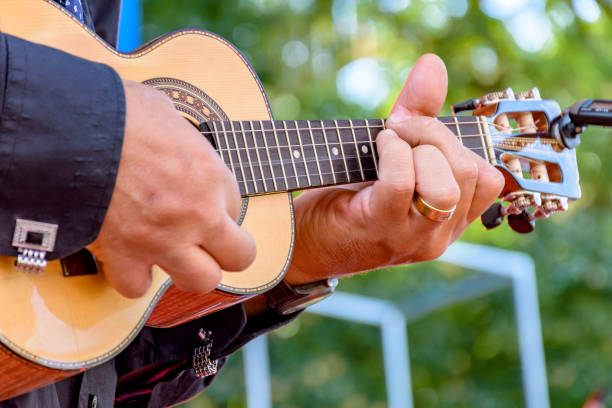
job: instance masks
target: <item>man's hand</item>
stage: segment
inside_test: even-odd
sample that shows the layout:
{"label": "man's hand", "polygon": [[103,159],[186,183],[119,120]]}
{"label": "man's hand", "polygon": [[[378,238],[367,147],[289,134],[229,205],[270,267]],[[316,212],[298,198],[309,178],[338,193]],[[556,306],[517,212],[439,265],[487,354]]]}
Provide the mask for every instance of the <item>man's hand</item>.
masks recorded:
{"label": "man's hand", "polygon": [[[388,265],[431,260],[441,255],[447,247],[460,236],[473,220],[483,213],[496,198],[502,189],[504,180],[502,174],[475,154],[462,146],[454,135],[440,122],[432,118],[437,116],[446,97],[447,75],[443,62],[435,55],[424,55],[415,65],[394,107],[385,131],[380,132],[376,140],[379,157],[379,179],[373,183],[306,191],[295,200],[297,237],[292,264],[286,279],[295,284],[354,273]],[[438,209],[452,209],[456,204],[456,210],[451,220],[441,222],[431,221],[416,211],[412,203],[416,192],[428,203]]]}
{"label": "man's hand", "polygon": [[113,287],[127,297],[142,296],[150,285],[152,265],[157,264],[168,272],[180,289],[203,293],[214,289],[220,281],[221,270],[238,271],[246,268],[255,258],[255,243],[251,236],[237,225],[235,220],[239,214],[241,202],[236,180],[211,146],[192,125],[179,115],[165,95],[151,88],[132,81],[124,81],[127,104],[126,126],[122,155],[112,199],[98,238],[88,247],[102,264],[106,278]]}

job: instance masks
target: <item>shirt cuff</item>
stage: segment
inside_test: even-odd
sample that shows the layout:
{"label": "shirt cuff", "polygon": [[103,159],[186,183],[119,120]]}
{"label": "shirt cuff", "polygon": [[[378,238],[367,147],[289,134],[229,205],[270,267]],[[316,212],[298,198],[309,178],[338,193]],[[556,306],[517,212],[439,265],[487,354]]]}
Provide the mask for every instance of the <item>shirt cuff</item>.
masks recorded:
{"label": "shirt cuff", "polygon": [[32,43],[12,36],[0,34],[0,42],[4,42],[4,60],[0,62],[5,78],[4,95],[0,120],[0,209],[0,255],[17,255],[11,244],[16,219],[21,218],[59,225],[54,251],[48,255],[49,260],[65,256],[87,246],[97,237],[111,199],[120,159],[125,123],[125,97],[121,79],[111,67],[82,59],[52,48]]}

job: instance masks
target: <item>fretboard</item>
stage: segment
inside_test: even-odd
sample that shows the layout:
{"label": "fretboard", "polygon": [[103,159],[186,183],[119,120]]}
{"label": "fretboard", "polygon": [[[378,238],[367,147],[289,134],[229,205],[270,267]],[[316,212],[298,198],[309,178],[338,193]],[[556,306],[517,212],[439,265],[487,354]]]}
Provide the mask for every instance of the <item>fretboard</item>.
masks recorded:
{"label": "fretboard", "polygon": [[[236,178],[242,196],[248,196],[376,180],[378,173],[378,157],[376,149],[376,136],[384,127],[384,119],[355,120],[241,121],[211,121],[200,124],[202,132],[213,145]],[[485,118],[471,116],[438,117],[456,136],[464,145],[489,162],[489,148]]]}

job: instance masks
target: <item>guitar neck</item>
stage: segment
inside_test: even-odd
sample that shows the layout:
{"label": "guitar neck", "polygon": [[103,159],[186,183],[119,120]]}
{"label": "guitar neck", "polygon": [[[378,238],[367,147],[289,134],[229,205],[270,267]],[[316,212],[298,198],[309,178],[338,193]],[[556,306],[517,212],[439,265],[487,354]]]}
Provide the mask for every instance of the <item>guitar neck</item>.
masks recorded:
{"label": "guitar neck", "polygon": [[[357,120],[237,121],[211,121],[201,124],[202,132],[215,147],[223,160],[236,177],[242,197],[249,196],[376,180],[378,173],[378,159],[375,137],[385,126],[384,119],[361,119]],[[486,118],[477,116],[453,116],[437,118],[454,133],[462,144],[491,163],[492,155]]]}

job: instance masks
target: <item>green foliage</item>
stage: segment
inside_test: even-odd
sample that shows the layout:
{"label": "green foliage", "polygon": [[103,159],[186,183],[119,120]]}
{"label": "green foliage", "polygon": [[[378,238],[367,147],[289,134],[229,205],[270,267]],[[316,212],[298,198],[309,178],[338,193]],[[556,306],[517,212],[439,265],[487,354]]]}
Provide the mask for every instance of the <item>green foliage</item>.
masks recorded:
{"label": "green foliage", "polygon": [[[541,10],[536,0],[524,6],[547,17],[551,36],[540,51],[530,52],[520,49],[504,21],[485,15],[487,0],[466,2],[467,12],[461,16],[463,1],[447,0],[384,1],[380,0],[329,1],[229,0],[222,2],[199,0],[144,0],[144,33],[147,40],[174,29],[189,26],[210,30],[230,40],[243,51],[259,75],[269,96],[277,119],[385,117],[412,64],[421,53],[433,52],[445,59],[449,73],[449,102],[456,102],[510,86],[519,91],[538,86],[543,96],[566,106],[578,100],[593,97],[612,97],[611,16],[609,0],[599,1],[601,14],[595,22],[588,23],[576,17],[570,1],[549,0]],[[528,253],[536,260],[551,401],[553,407],[578,407],[592,389],[612,387],[609,372],[612,366],[612,277],[610,272],[612,228],[610,181],[612,170],[605,157],[612,157],[609,131],[588,129],[578,150],[583,196],[568,212],[538,223],[535,233],[521,237],[504,227],[485,233],[479,225],[472,226],[462,239]],[[523,404],[515,325],[510,290],[506,290],[430,315],[408,326],[416,407],[515,407]],[[270,336],[275,407],[381,407],[386,406],[379,333],[372,328],[307,315]],[[433,263],[380,271],[342,281],[340,289],[399,301],[420,290],[460,278],[469,272]],[[387,87],[380,104],[353,103],[338,96],[337,73],[351,61],[368,57],[378,64],[381,88]],[[239,353],[210,390],[187,407],[246,407]],[[397,4],[408,4],[398,12],[380,11]],[[349,5],[357,5],[353,21]]]}

